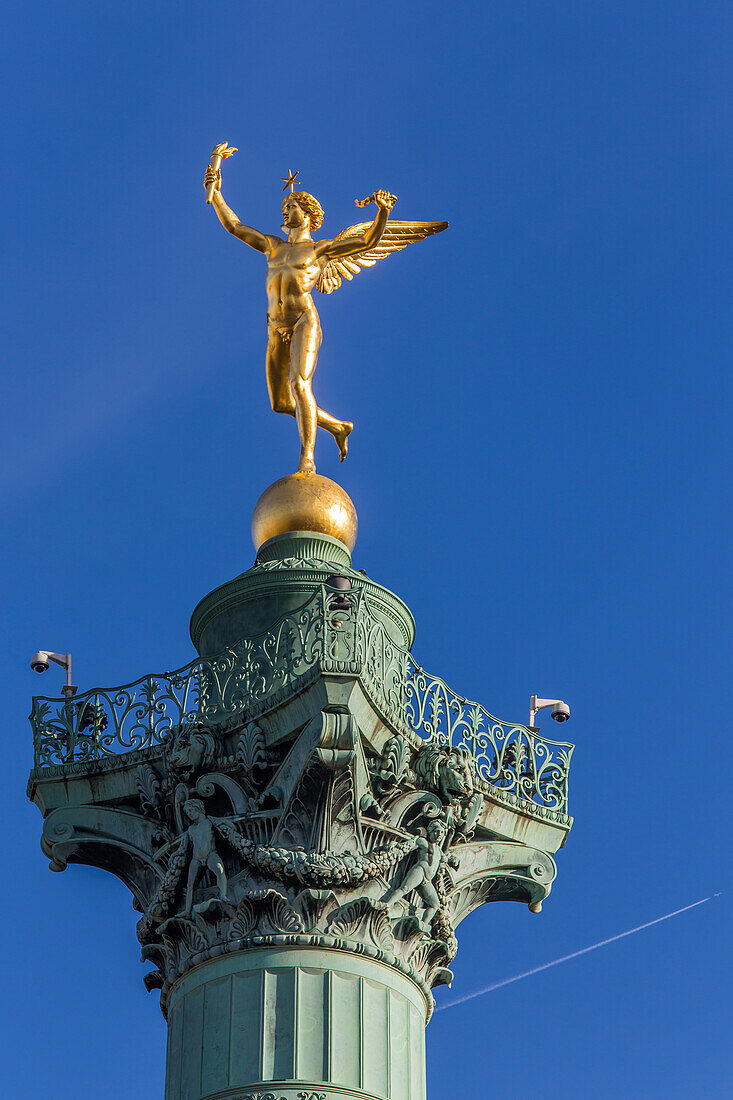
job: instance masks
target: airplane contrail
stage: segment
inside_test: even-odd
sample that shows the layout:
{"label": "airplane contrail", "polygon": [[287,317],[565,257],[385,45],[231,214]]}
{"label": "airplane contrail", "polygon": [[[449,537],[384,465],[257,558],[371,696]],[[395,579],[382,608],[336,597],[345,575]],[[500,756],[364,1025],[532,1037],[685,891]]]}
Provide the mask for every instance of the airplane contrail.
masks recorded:
{"label": "airplane contrail", "polygon": [[573,952],[521,973],[494,983],[488,986],[437,1006],[435,1011],[439,1011],[453,1007],[502,987],[550,968],[643,930],[699,906],[712,899],[722,895],[718,892],[660,917]]}

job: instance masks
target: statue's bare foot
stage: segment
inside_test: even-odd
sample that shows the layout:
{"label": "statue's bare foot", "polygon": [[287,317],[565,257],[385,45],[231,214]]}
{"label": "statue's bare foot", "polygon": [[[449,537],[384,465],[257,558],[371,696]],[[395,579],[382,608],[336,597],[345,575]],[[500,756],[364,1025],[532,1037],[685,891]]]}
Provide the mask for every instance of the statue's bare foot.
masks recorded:
{"label": "statue's bare foot", "polygon": [[340,430],[334,434],[340,453],[340,462],[344,461],[348,452],[348,437],[354,426],[352,422],[344,421]]}
{"label": "statue's bare foot", "polygon": [[316,466],[314,460],[306,456],[301,456],[298,468],[298,473],[316,473]]}

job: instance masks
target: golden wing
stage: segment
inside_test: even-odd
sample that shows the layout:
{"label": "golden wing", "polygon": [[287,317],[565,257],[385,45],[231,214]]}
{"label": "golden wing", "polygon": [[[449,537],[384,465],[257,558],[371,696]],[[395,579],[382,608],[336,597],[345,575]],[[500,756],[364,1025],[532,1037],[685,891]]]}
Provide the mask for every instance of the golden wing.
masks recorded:
{"label": "golden wing", "polygon": [[[337,257],[330,259],[323,269],[316,283],[316,289],[328,294],[342,286],[342,278],[349,280],[363,268],[372,266],[379,260],[394,252],[401,250],[411,243],[417,242],[448,228],[448,222],[416,222],[389,220],[383,235],[377,245],[369,249],[351,256]],[[344,230],[335,237],[333,241],[342,241],[353,237],[362,236],[371,226],[371,221],[355,225]]]}

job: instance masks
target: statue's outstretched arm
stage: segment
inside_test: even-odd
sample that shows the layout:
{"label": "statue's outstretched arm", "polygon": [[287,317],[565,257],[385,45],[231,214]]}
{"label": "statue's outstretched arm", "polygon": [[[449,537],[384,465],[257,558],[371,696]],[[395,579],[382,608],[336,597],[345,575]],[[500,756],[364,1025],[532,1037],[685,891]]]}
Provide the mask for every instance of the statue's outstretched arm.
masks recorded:
{"label": "statue's outstretched arm", "polygon": [[[237,216],[228,206],[223,199],[220,188],[221,180],[221,173],[216,172],[216,187],[212,196],[212,204],[221,223],[227,231],[254,249],[265,254],[270,251],[273,239],[257,230],[242,223]],[[205,175],[204,186],[207,187],[214,178],[213,168],[209,167]]]}
{"label": "statue's outstretched arm", "polygon": [[262,253],[269,253],[271,246],[271,241],[268,236],[253,228],[242,223],[236,215],[228,206],[223,199],[220,191],[216,191],[213,196],[212,203],[221,223],[227,231],[254,249]]}
{"label": "statue's outstretched arm", "polygon": [[316,254],[327,259],[352,256],[368,250],[377,245],[383,236],[390,212],[396,201],[395,197],[385,190],[378,190],[371,196],[369,201],[374,201],[378,207],[376,216],[372,224],[366,229],[364,233],[357,236],[320,242],[316,249]]}

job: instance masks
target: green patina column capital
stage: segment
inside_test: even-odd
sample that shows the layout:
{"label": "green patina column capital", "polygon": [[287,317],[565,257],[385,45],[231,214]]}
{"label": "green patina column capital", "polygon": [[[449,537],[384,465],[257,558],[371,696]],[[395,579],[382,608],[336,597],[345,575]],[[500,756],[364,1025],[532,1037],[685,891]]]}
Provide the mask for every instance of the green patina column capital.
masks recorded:
{"label": "green patina column capital", "polygon": [[424,1029],[433,1009],[433,987],[451,982],[459,922],[484,902],[519,901],[538,913],[556,875],[554,857],[571,827],[566,794],[572,745],[543,739],[530,727],[500,721],[417,664],[411,652],[415,622],[402,600],[352,566],[348,549],[336,539],[310,532],[288,532],[264,543],[252,568],[204,597],[193,613],[191,631],[200,656],[184,668],[111,689],[94,689],[66,699],[35,698],[31,715],[35,757],[28,792],[44,814],[42,846],[55,871],[77,861],[111,870],[130,887],[139,916],[137,931],[150,990],[157,989],[169,1024],[167,1100],[425,1100]]}

